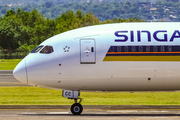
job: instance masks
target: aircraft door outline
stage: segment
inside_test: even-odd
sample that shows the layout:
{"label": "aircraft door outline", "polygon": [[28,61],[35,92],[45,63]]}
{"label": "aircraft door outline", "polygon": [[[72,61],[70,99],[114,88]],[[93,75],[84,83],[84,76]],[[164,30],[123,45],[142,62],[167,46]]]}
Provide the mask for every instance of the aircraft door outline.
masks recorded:
{"label": "aircraft door outline", "polygon": [[80,64],[96,64],[96,54],[95,43],[95,39],[81,39],[80,42]]}

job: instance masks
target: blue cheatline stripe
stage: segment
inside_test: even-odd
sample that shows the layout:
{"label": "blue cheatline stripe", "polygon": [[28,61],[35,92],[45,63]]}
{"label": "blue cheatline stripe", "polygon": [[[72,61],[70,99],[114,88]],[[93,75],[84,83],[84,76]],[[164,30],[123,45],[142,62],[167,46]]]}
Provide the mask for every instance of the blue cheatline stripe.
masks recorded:
{"label": "blue cheatline stripe", "polygon": [[155,46],[149,45],[151,46],[111,46],[108,51],[109,52],[180,52],[180,46],[176,45],[170,46],[165,45],[167,46]]}
{"label": "blue cheatline stripe", "polygon": [[150,45],[152,46],[111,46],[108,51],[103,61],[168,61],[173,62],[178,61],[179,63],[180,59],[180,46],[161,46],[154,46]]}
{"label": "blue cheatline stripe", "polygon": [[180,53],[159,53],[161,54],[157,53],[139,53],[131,54],[127,53],[129,54],[106,54],[106,56],[180,56]]}

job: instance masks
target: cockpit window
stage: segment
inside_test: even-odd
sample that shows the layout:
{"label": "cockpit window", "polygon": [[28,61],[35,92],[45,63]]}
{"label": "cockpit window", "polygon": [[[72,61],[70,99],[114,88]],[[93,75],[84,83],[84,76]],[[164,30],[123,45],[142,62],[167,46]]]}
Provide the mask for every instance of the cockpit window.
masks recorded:
{"label": "cockpit window", "polygon": [[54,52],[53,47],[51,46],[45,46],[40,52],[40,53],[49,54],[53,52]]}
{"label": "cockpit window", "polygon": [[35,48],[35,49],[30,52],[32,53],[36,53],[44,46],[42,45]]}

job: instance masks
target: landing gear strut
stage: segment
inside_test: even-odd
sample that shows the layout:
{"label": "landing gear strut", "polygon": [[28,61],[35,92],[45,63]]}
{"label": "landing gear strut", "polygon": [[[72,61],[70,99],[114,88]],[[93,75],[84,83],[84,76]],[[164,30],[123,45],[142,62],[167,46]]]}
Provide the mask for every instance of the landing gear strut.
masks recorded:
{"label": "landing gear strut", "polygon": [[[74,99],[75,103],[71,106],[71,111],[73,115],[80,115],[82,113],[83,109],[82,105],[80,104],[82,100],[81,98],[78,98],[80,95],[80,92],[78,91],[67,90],[63,90],[63,97],[67,97],[69,99]],[[78,103],[78,99],[80,100]]]}

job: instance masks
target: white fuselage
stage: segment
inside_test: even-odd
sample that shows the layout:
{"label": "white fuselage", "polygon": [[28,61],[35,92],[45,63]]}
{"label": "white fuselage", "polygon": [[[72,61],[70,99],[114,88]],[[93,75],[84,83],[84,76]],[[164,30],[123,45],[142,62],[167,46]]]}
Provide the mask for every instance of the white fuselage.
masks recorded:
{"label": "white fuselage", "polygon": [[[115,53],[109,50],[111,46],[119,47],[127,46],[129,50],[134,46],[138,47],[139,46],[171,46],[180,45],[180,36],[178,31],[179,29],[180,23],[123,23],[121,24],[116,24],[102,25],[82,28],[66,32],[55,36],[43,42],[41,45],[48,45],[52,46],[54,50],[51,54],[31,53],[23,59],[14,71],[14,76],[19,80],[30,85],[36,85],[42,87],[52,88],[56,89],[77,90],[104,91],[163,91],[180,90],[180,61],[178,55],[174,56],[163,55],[168,52],[166,52],[162,55],[139,56],[140,53],[147,54],[142,52],[135,54],[138,56],[128,56],[124,55],[118,56],[121,51]],[[124,54],[130,54],[127,50]],[[112,55],[107,57],[107,53]]]}

